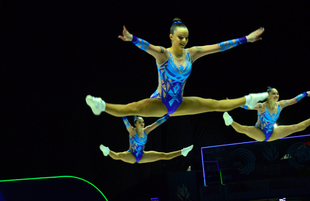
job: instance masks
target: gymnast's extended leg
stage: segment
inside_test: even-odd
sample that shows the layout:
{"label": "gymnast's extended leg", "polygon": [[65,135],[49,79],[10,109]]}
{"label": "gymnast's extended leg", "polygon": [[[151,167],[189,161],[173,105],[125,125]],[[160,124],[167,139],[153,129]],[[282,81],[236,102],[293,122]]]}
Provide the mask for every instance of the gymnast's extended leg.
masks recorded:
{"label": "gymnast's extended leg", "polygon": [[239,133],[244,134],[253,139],[259,141],[264,141],[266,137],[262,130],[254,126],[247,126],[241,125],[233,120],[231,116],[226,112],[223,115],[224,120],[226,125],[227,126],[231,125],[234,129],[235,131]]}
{"label": "gymnast's extended leg", "polygon": [[297,124],[285,126],[277,126],[274,130],[269,140],[267,141],[273,141],[278,139],[281,138],[291,135],[291,134],[305,130],[309,125],[310,127],[310,119],[308,119],[306,120],[301,122]]}
{"label": "gymnast's extended leg", "polygon": [[266,91],[265,93],[253,94],[248,95],[240,98],[226,100],[220,100],[208,99],[197,97],[185,97],[184,96],[183,101],[176,112],[170,115],[171,116],[193,115],[196,114],[208,112],[213,112],[215,111],[220,112],[229,111],[239,107],[243,105],[247,105],[252,108],[256,105],[257,102],[263,100],[267,98],[268,94]]}
{"label": "gymnast's extended leg", "polygon": [[[89,95],[86,98],[86,103],[90,106],[92,110],[95,115],[99,115],[103,111],[104,111],[114,116],[118,117],[134,115],[139,115],[147,117],[160,117],[167,114],[168,110],[162,101],[156,98],[150,98],[128,104],[112,104],[106,103],[100,98],[96,98]],[[243,105],[248,105],[251,109],[255,106],[257,102],[266,99],[269,93],[265,92],[263,93],[255,94],[251,94],[240,98],[228,100],[220,100],[206,99],[198,97],[184,97],[182,103],[177,109],[171,116],[177,116],[197,114],[208,112],[219,111],[229,111]]]}
{"label": "gymnast's extended leg", "polygon": [[140,101],[127,104],[115,104],[107,103],[101,100],[101,98],[96,98],[89,95],[85,98],[87,103],[91,108],[92,110],[95,115],[100,115],[100,113],[104,111],[109,114],[116,117],[131,116],[138,115],[146,117],[161,117],[165,115],[168,111],[164,104],[163,104],[161,100],[153,98],[149,98],[141,100]]}
{"label": "gymnast's extended leg", "polygon": [[181,150],[171,152],[167,153],[162,152],[150,151],[144,151],[143,155],[139,163],[148,163],[157,161],[162,160],[170,160],[174,158],[182,155],[185,157],[186,157],[188,153],[192,150],[193,146],[192,144],[191,146],[184,148]]}
{"label": "gymnast's extended leg", "polygon": [[112,159],[117,160],[122,160],[122,161],[127,163],[134,164],[136,161],[136,159],[131,152],[123,151],[125,152],[115,152],[111,150],[107,147],[102,145],[100,145],[100,150],[103,152],[104,156],[108,156],[109,155]]}

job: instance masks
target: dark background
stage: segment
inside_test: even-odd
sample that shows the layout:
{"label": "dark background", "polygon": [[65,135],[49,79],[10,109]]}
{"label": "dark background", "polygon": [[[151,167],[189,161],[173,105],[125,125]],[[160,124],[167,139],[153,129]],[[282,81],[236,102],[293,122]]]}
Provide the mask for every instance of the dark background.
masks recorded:
{"label": "dark background", "polygon": [[[230,127],[226,127],[222,118],[222,113],[210,113],[191,116],[173,117],[150,134],[146,149],[167,152],[177,150],[194,143],[194,149],[186,158],[179,157],[170,161],[163,161],[147,164],[128,164],[103,156],[98,146],[102,143],[115,151],[124,151],[128,149],[128,134],[121,120],[105,113],[95,117],[85,102],[85,96],[89,94],[102,97],[108,103],[128,103],[149,97],[157,87],[157,71],[154,58],[137,48],[129,42],[125,43],[116,37],[122,33],[123,24],[133,34],[155,45],[170,47],[169,31],[173,17],[179,17],[187,26],[190,32],[188,47],[199,45],[212,44],[246,35],[260,27],[265,27],[262,41],[251,44],[246,44],[225,52],[207,56],[196,61],[184,92],[184,96],[197,96],[207,98],[220,99],[241,97],[249,93],[265,91],[268,85],[277,88],[280,94],[280,99],[289,99],[309,89],[309,7],[307,1],[262,1],[258,0],[224,1],[146,1],[142,2],[126,1],[23,1],[0,1],[1,14],[1,44],[1,90],[0,179],[8,179],[45,176],[72,175],[81,177],[95,184],[111,200],[117,200],[122,192],[150,177],[159,174],[185,171],[190,164],[195,171],[201,171],[200,147],[204,146],[252,140],[247,137],[237,133]],[[309,100],[305,99],[282,112],[278,124],[283,125],[293,124],[309,118]],[[229,112],[237,122],[246,125],[254,125],[256,121],[256,112],[238,109]],[[158,118],[145,118],[146,125],[153,123]],[[294,135],[310,133],[308,129]]]}

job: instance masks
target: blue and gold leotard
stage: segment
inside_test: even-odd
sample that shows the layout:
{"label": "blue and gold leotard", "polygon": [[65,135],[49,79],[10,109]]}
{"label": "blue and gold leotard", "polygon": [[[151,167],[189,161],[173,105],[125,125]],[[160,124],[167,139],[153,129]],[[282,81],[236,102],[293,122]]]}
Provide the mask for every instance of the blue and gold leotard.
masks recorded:
{"label": "blue and gold leotard", "polygon": [[135,135],[131,137],[129,135],[129,140],[130,146],[128,152],[131,152],[134,156],[136,159],[137,164],[141,159],[143,155],[143,150],[144,152],[145,145],[147,141],[147,135],[144,130],[144,136],[140,138],[137,133]]}
{"label": "blue and gold leotard", "polygon": [[278,119],[280,115],[281,111],[280,105],[278,105],[277,112],[271,115],[269,111],[267,106],[266,104],[266,109],[264,112],[260,113],[258,111],[258,120],[254,127],[256,127],[260,129],[264,132],[265,136],[265,141],[269,140],[272,134],[274,129],[274,125],[275,123]]}
{"label": "blue and gold leotard", "polygon": [[174,113],[182,102],[183,98],[183,93],[187,78],[188,78],[191,72],[192,66],[192,61],[189,55],[189,52],[186,53],[186,60],[185,67],[181,64],[178,68],[173,61],[173,58],[170,52],[169,53],[170,56],[166,62],[160,66],[157,65],[158,71],[158,75],[159,83],[158,87],[155,92],[151,96],[151,98],[158,98],[163,102],[166,107],[168,111],[167,115]]}

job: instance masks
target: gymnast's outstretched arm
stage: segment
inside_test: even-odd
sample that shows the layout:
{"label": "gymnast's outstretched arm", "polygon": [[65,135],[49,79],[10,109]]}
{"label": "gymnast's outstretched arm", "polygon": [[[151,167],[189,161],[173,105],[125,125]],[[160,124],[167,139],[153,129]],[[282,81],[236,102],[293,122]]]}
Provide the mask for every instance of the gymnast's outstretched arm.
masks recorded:
{"label": "gymnast's outstretched arm", "polygon": [[264,104],[260,103],[257,103],[253,109],[252,107],[252,109],[245,105],[239,106],[242,108],[248,110],[256,110],[262,112],[260,111],[265,109],[265,108]]}
{"label": "gymnast's outstretched arm", "polygon": [[146,134],[148,134],[153,130],[159,126],[163,123],[168,119],[171,117],[167,114],[165,116],[157,120],[157,121],[150,125],[146,127],[145,126],[145,130]]}
{"label": "gymnast's outstretched arm", "polygon": [[[256,107],[250,108],[249,107],[245,105],[239,106],[242,108],[248,110],[256,110],[260,112],[264,112],[263,111],[265,108],[264,104],[260,103],[258,103],[254,106]],[[225,99],[230,100],[228,98]]]}
{"label": "gymnast's outstretched arm", "polygon": [[211,54],[224,51],[245,43],[249,42],[253,42],[252,43],[262,39],[261,36],[263,34],[264,30],[262,27],[254,31],[248,35],[240,38],[230,40],[221,42],[217,44],[210,45],[200,46],[191,47],[190,50],[192,57],[193,62],[201,57]]}
{"label": "gymnast's outstretched arm", "polygon": [[167,51],[164,47],[158,46],[153,45],[148,42],[129,33],[125,26],[123,26],[123,30],[122,34],[124,35],[120,35],[117,37],[124,41],[130,41],[136,45],[139,49],[143,50],[154,57],[156,59],[157,63],[161,64],[168,60]]}
{"label": "gymnast's outstretched arm", "polygon": [[310,95],[310,91],[306,91],[308,92],[304,92],[293,98],[292,99],[279,101],[280,104],[282,109],[288,106],[290,106],[297,103],[298,102],[302,99],[306,97],[309,97]]}
{"label": "gymnast's outstretched arm", "polygon": [[126,117],[122,117],[122,119],[124,123],[126,128],[130,135],[131,136],[135,135],[135,131],[136,132],[132,125],[131,125]]}

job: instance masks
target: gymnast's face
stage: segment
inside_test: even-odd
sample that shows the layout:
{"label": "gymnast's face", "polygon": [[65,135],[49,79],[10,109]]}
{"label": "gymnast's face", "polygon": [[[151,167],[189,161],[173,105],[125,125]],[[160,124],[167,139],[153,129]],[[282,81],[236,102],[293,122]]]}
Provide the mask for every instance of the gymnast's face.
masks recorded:
{"label": "gymnast's face", "polygon": [[175,46],[184,49],[188,42],[189,32],[187,28],[179,27],[178,26],[175,30],[173,36],[171,33],[169,36],[172,42],[172,46],[173,45]]}
{"label": "gymnast's face", "polygon": [[138,117],[135,124],[136,128],[144,128],[145,125],[144,120],[142,117]]}
{"label": "gymnast's face", "polygon": [[274,88],[270,90],[269,93],[268,100],[271,101],[275,102],[279,100],[279,94],[277,90],[277,89]]}

